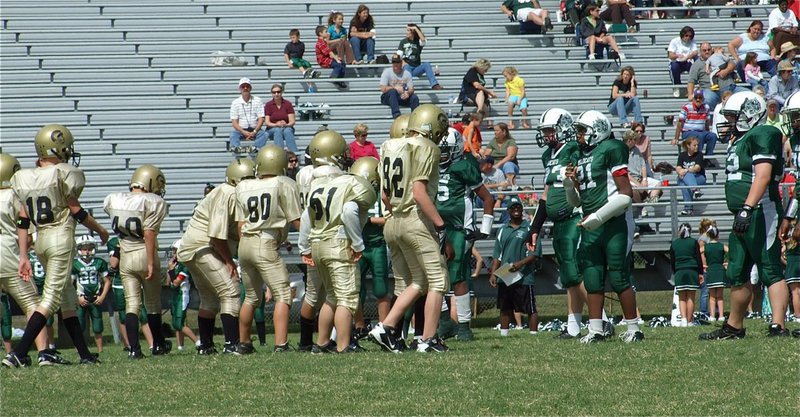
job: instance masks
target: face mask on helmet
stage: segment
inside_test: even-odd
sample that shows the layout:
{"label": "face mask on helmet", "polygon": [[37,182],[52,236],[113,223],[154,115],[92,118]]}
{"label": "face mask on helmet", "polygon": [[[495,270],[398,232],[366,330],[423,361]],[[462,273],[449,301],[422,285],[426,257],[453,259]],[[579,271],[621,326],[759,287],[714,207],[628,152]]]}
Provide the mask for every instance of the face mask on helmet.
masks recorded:
{"label": "face mask on helmet", "polygon": [[574,139],[573,117],[565,110],[554,108],[544,112],[540,118],[539,126],[537,127],[536,140],[538,146],[543,147],[547,146],[551,148],[556,148],[559,143],[564,143]]}
{"label": "face mask on helmet", "polygon": [[41,128],[37,133],[35,140],[35,145],[38,157],[42,158],[57,157],[63,163],[71,162],[75,167],[79,167],[81,154],[74,151],[74,139],[69,129],[64,126],[57,124],[50,124]]}
{"label": "face mask on helmet", "polygon": [[439,166],[441,170],[448,167],[453,163],[463,159],[464,153],[464,140],[462,135],[456,130],[452,128],[448,128],[448,135],[441,141],[439,146],[441,153]]}
{"label": "face mask on helmet", "polygon": [[91,236],[87,235],[83,235],[78,238],[76,244],[76,248],[78,252],[79,257],[83,262],[88,263],[93,259],[96,253],[96,244],[94,240]]}
{"label": "face mask on helmet", "polygon": [[594,110],[583,112],[574,123],[575,134],[581,149],[585,151],[591,150],[601,142],[611,136],[611,125],[607,118],[601,113]]}
{"label": "face mask on helmet", "polygon": [[728,98],[721,111],[724,118],[724,122],[716,124],[720,136],[724,140],[728,139],[732,136],[739,137],[758,125],[764,117],[766,113],[766,104],[763,98],[752,92],[746,91],[734,93],[734,94]]}

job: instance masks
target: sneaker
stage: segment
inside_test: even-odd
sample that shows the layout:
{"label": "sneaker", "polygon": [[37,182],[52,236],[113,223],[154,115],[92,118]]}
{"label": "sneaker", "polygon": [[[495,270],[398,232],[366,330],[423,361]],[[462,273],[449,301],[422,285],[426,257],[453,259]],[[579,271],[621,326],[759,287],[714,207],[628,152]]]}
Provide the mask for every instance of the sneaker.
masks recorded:
{"label": "sneaker", "polygon": [[234,354],[242,356],[252,354],[256,352],[256,351],[253,344],[251,343],[239,343],[236,347]]}
{"label": "sneaker", "polygon": [[545,19],[545,27],[549,30],[555,29],[550,18],[548,17],[546,18]]}
{"label": "sneaker", "polygon": [[[547,27],[548,25],[546,24],[540,27],[540,31],[541,35],[546,35],[549,28]],[[549,18],[548,19],[549,21]]]}
{"label": "sneaker", "polygon": [[644,340],[644,334],[640,331],[635,331],[629,330],[619,335],[619,338],[625,343],[639,342]]}
{"label": "sneaker", "polygon": [[359,345],[357,341],[352,341],[345,350],[340,352],[338,351],[336,352],[341,354],[348,353],[359,353],[367,351],[362,347]]}
{"label": "sneaker", "polygon": [[397,342],[394,336],[391,334],[392,332],[385,329],[382,323],[378,323],[369,333],[369,339],[378,344],[383,350],[388,352],[399,353]]}
{"label": "sneaker", "polygon": [[781,326],[781,324],[773,323],[769,325],[767,336],[770,337],[786,337],[790,336],[790,332],[786,328]]}
{"label": "sneaker", "polygon": [[583,336],[580,340],[580,344],[589,344],[602,342],[607,340],[609,337],[601,333],[593,332],[590,331],[587,335]]}
{"label": "sneaker", "polygon": [[595,55],[590,53],[588,57],[588,60],[592,61],[596,59],[596,56]]}
{"label": "sneaker", "polygon": [[426,353],[444,353],[450,349],[444,344],[443,340],[437,337],[431,337],[433,338],[426,339],[419,342],[417,346],[417,352]]}
{"label": "sneaker", "polygon": [[312,352],[313,347],[314,345],[312,344],[310,345],[298,345],[297,351],[300,352]]}
{"label": "sneaker", "polygon": [[166,355],[171,352],[172,346],[172,342],[168,340],[164,340],[163,344],[156,344],[151,350],[151,355],[156,356]]}
{"label": "sneaker", "polygon": [[357,340],[361,340],[367,337],[369,333],[369,329],[366,327],[362,327],[360,328],[356,328],[353,333],[352,337]]}
{"label": "sneaker", "polygon": [[273,348],[273,353],[281,353],[290,352],[294,350],[294,349],[287,341],[286,343],[279,345],[275,345]]}
{"label": "sneaker", "polygon": [[800,338],[800,329],[795,329],[791,334],[793,337]]}
{"label": "sneaker", "polygon": [[225,354],[232,354],[236,355],[237,354],[238,344],[230,343],[226,342],[223,346],[222,353]]}
{"label": "sneaker", "polygon": [[622,124],[622,128],[627,129],[631,128],[631,123],[627,122],[626,122]]}
{"label": "sneaker", "polygon": [[702,191],[698,190],[695,190],[693,193],[693,199],[695,200],[700,199],[703,195]]}
{"label": "sneaker", "polygon": [[377,63],[377,60],[376,59],[373,59],[369,60],[368,64],[371,65],[373,65]]}
{"label": "sneaker", "polygon": [[470,328],[470,323],[458,323],[457,325],[456,340],[463,342],[468,342],[474,340],[474,335]]}
{"label": "sneaker", "polygon": [[412,341],[408,347],[409,350],[416,351],[418,346],[421,341],[421,338],[417,337],[415,337]]}
{"label": "sneaker", "polygon": [[693,214],[693,212],[694,211],[685,209],[680,212],[680,215],[685,215],[683,216],[689,215],[689,216]]}
{"label": "sneaker", "polygon": [[200,355],[214,355],[219,353],[213,345],[206,346],[202,346],[202,345],[197,347],[197,354]]}
{"label": "sneaker", "polygon": [[135,360],[139,360],[144,358],[145,357],[142,352],[140,348],[131,348],[128,354],[128,359]]}
{"label": "sneaker", "polygon": [[746,329],[736,329],[726,323],[724,323],[722,327],[712,332],[708,333],[704,333],[699,335],[699,340],[718,340],[737,339],[741,339],[745,337]]}
{"label": "sneaker", "polygon": [[303,79],[307,79],[311,77],[313,72],[314,71],[309,69],[309,70],[304,71],[302,75]]}
{"label": "sneaker", "polygon": [[563,330],[560,334],[554,337],[554,339],[561,340],[569,340],[574,339],[579,336],[573,336],[569,334],[567,330]]}
{"label": "sneaker", "polygon": [[440,84],[436,84],[430,88],[433,90],[442,90],[443,88]]}
{"label": "sneaker", "polygon": [[319,355],[331,353],[337,353],[337,346],[335,341],[331,340],[329,342],[322,346],[316,344],[312,344],[311,353],[315,355]]}
{"label": "sneaker", "polygon": [[681,90],[678,88],[673,88],[673,91],[672,96],[675,98],[680,98],[681,94]]}
{"label": "sneaker", "polygon": [[311,77],[317,79],[315,78],[320,78],[321,74],[320,72],[316,70],[312,70],[312,74]]}
{"label": "sneaker", "polygon": [[618,55],[619,55],[619,59],[621,60],[625,60],[626,58],[625,54],[620,52]]}
{"label": "sneaker", "polygon": [[341,89],[346,89],[348,88],[348,84],[345,82],[334,82],[335,85]]}
{"label": "sneaker", "polygon": [[102,362],[99,359],[99,354],[95,353],[91,353],[89,357],[83,358],[80,359],[79,364],[82,365],[98,365]]}
{"label": "sneaker", "polygon": [[14,368],[27,367],[31,365],[31,361],[28,355],[23,356],[19,356],[13,351],[6,355],[2,362],[3,366],[10,368]]}
{"label": "sneaker", "polygon": [[603,324],[603,332],[606,337],[610,337],[614,335],[615,333],[615,327],[613,323],[609,320],[610,321],[604,321]]}
{"label": "sneaker", "polygon": [[38,352],[38,366],[67,365],[71,363],[60,356],[60,352],[54,349],[46,349]]}

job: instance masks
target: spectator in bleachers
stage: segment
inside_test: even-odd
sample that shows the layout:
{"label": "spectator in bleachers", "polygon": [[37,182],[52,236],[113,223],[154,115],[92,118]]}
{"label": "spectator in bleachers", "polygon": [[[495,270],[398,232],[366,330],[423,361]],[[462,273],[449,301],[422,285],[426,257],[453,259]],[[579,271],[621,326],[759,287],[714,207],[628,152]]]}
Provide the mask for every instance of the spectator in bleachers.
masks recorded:
{"label": "spectator in bleachers", "polygon": [[678,185],[688,187],[681,190],[683,195],[684,203],[684,207],[680,214],[683,215],[693,215],[693,205],[690,203],[697,199],[702,197],[703,193],[697,188],[691,188],[700,185],[705,185],[706,181],[703,155],[699,148],[699,142],[698,138],[694,136],[690,136],[684,141],[682,146],[684,151],[679,154],[676,169],[679,177],[678,181]]}
{"label": "spectator in bleachers", "polygon": [[763,23],[758,20],[754,20],[749,26],[748,31],[737,36],[728,43],[729,52],[736,62],[736,69],[740,79],[744,80],[744,74],[743,70],[744,60],[747,52],[755,52],[758,56],[758,63],[762,70],[772,75],[776,74],[777,61],[773,60],[770,54],[770,47],[768,38],[763,32]]}
{"label": "spectator in bleachers", "polygon": [[706,71],[709,75],[712,91],[719,91],[719,72],[727,67],[730,62],[730,58],[725,55],[724,47],[718,46],[713,48],[713,53],[706,61]]}
{"label": "spectator in bleachers", "polygon": [[397,52],[396,53],[402,57],[405,63],[404,69],[408,71],[415,77],[425,74],[428,79],[430,87],[434,90],[440,90],[443,88],[439,83],[436,77],[435,71],[429,62],[422,62],[421,57],[421,53],[426,43],[426,37],[418,25],[411,23],[406,26],[406,38],[400,41]]}
{"label": "spectator in bleachers", "polygon": [[366,5],[360,4],[357,9],[355,16],[350,20],[349,35],[349,40],[353,51],[356,64],[366,63],[371,64],[375,64],[375,35],[376,33],[374,19]]}
{"label": "spectator in bleachers", "polygon": [[[502,205],[505,198],[505,194],[497,194],[498,191],[503,191],[509,184],[503,172],[495,167],[495,161],[493,157],[489,156],[486,156],[480,160],[479,167],[481,171],[483,179],[483,183],[486,188],[490,190],[495,198],[495,209],[500,208]],[[476,207],[482,206],[482,202],[479,197],[476,197]]]}
{"label": "spectator in bleachers", "polygon": [[788,136],[786,116],[779,111],[780,107],[778,103],[775,99],[768,99],[766,103],[767,109],[766,115],[764,120],[764,124],[773,126],[780,130],[783,135],[783,141],[786,143]]}
{"label": "spectator in bleachers", "polygon": [[630,9],[631,7],[627,0],[605,0],[605,9],[601,11],[600,18],[605,21],[610,21],[614,24],[620,24],[624,21],[627,26],[627,32],[632,33],[637,32],[636,21]]}
{"label": "spectator in bleachers", "polygon": [[289,31],[290,42],[287,43],[284,49],[284,58],[289,68],[296,68],[300,71],[304,78],[315,78],[319,77],[319,73],[312,69],[310,63],[303,58],[305,51],[305,44],[300,41],[300,33],[299,29],[294,28]]}
{"label": "spectator in bleachers", "polygon": [[[315,30],[318,39],[315,45],[315,53],[318,64],[323,68],[331,68],[332,70],[330,78],[343,78],[345,74],[346,65],[340,56],[331,50],[327,43],[327,39],[329,38],[329,33],[324,25],[318,25]],[[333,82],[340,88],[347,88],[347,83],[343,82]]]}
{"label": "spectator in bleachers", "polygon": [[751,89],[758,85],[764,87],[768,87],[768,80],[761,75],[761,70],[757,62],[757,54],[753,52],[748,52],[746,55],[744,68],[745,80],[751,87]]}
{"label": "spectator in bleachers", "polygon": [[508,127],[505,123],[497,123],[494,127],[494,137],[483,151],[484,157],[490,156],[496,161],[494,166],[502,171],[506,177],[509,185],[512,189],[516,189],[516,178],[519,174],[519,166],[517,158],[518,148],[515,140],[510,133]]}
{"label": "spectator in bleachers", "polygon": [[635,122],[631,124],[631,129],[636,135],[635,145],[639,150],[647,163],[651,172],[655,165],[653,161],[651,139],[645,134],[646,128],[643,123]]}
{"label": "spectator in bleachers", "polygon": [[772,47],[771,52],[771,57],[777,61],[779,49],[785,42],[789,42],[795,45],[800,45],[800,33],[798,33],[798,21],[793,11],[788,8],[788,0],[778,0],[778,7],[771,11],[768,18],[768,35]]}
{"label": "spectator in bleachers", "polygon": [[546,34],[548,30],[553,29],[553,26],[549,17],[549,13],[546,9],[542,8],[538,0],[504,0],[500,7],[501,11],[508,17],[520,22],[532,22],[536,25],[541,27],[541,34]]}
{"label": "spectator in bleachers", "polygon": [[713,48],[709,42],[703,42],[700,46],[700,51],[699,58],[692,64],[687,85],[687,93],[690,97],[696,89],[702,89],[706,104],[713,109],[720,100],[720,94],[726,91],[738,92],[745,90],[735,85],[735,66],[731,61],[724,69],[720,69],[716,75],[717,79],[718,90],[712,90],[711,80],[709,74],[706,70],[706,63],[712,54]]}
{"label": "spectator in bleachers", "polygon": [[380,159],[379,154],[373,142],[367,140],[368,134],[368,125],[361,123],[354,126],[353,132],[355,139],[349,144],[350,156],[354,161],[365,156],[371,156]]}
{"label": "spectator in bleachers", "polygon": [[778,67],[778,74],[772,77],[769,82],[766,98],[769,100],[774,99],[779,105],[782,108],[786,100],[791,94],[800,89],[800,85],[797,79],[793,77],[794,66],[790,62],[786,61],[782,61]]}
{"label": "spectator in bleachers", "polygon": [[283,86],[277,83],[272,85],[271,92],[273,99],[266,103],[264,107],[265,121],[267,129],[268,138],[274,141],[275,145],[281,148],[297,152],[297,148],[294,135],[296,118],[292,103],[283,99]]}
{"label": "spectator in bleachers", "polygon": [[508,123],[509,129],[514,129],[513,118],[513,111],[515,106],[519,105],[522,116],[521,124],[524,129],[530,128],[528,121],[528,102],[525,89],[525,81],[518,75],[518,71],[514,66],[509,66],[504,69],[502,73],[506,80],[504,84],[506,89],[505,94],[508,110],[509,121]]}
{"label": "spectator in bleachers", "polygon": [[620,73],[613,83],[608,104],[608,109],[609,113],[618,117],[623,128],[630,128],[631,124],[628,121],[628,113],[633,113],[635,122],[642,123],[644,119],[641,112],[641,108],[639,100],[637,96],[637,84],[635,78],[635,72],[632,66],[626,66],[621,69]]}
{"label": "spectator in bleachers", "polygon": [[327,29],[329,36],[327,42],[331,49],[336,52],[339,57],[343,58],[348,65],[355,65],[354,52],[348,38],[348,31],[343,27],[344,20],[343,13],[336,11],[332,11],[329,16],[327,21],[328,25]]}
{"label": "spectator in bleachers", "polygon": [[[571,26],[571,33],[574,33],[575,28],[580,24],[581,18],[584,14],[584,10],[587,4],[580,0],[567,0],[563,3],[564,5],[564,13]],[[567,33],[566,28],[564,33]]]}
{"label": "spectator in bleachers", "polygon": [[[718,138],[720,135],[717,129],[718,124],[726,121],[721,111],[724,105],[727,100],[733,93],[729,90],[723,92],[721,96],[721,102],[717,104],[712,113],[712,120],[711,124],[710,129]],[[763,87],[758,86],[755,88],[760,88],[763,92]]]}
{"label": "spectator in bleachers", "polygon": [[206,183],[206,185],[203,192],[203,196],[205,196],[216,188],[215,187],[212,183]]}
{"label": "spectator in bleachers", "polygon": [[287,167],[286,176],[292,179],[292,180],[296,180],[296,176],[300,169],[298,156],[295,152],[286,150],[287,158]]}
{"label": "spectator in bleachers", "polygon": [[241,141],[254,141],[255,148],[259,149],[265,145],[267,140],[267,136],[261,128],[264,122],[264,109],[263,104],[260,98],[251,94],[252,86],[251,82],[249,78],[240,78],[238,86],[241,95],[232,102],[230,110],[230,117],[233,130],[229,136],[231,150],[238,153],[246,151],[241,145]]}
{"label": "spectator in bleachers", "polygon": [[466,73],[462,81],[461,92],[458,100],[467,105],[473,105],[477,107],[477,112],[483,120],[486,116],[487,110],[490,106],[489,99],[498,97],[493,91],[485,87],[485,75],[491,67],[490,61],[483,58],[479,58]]}
{"label": "spectator in bleachers", "polygon": [[412,112],[419,104],[418,96],[414,92],[413,78],[410,72],[402,68],[403,59],[398,55],[394,54],[391,59],[392,66],[384,70],[380,78],[381,103],[390,107],[391,109],[392,118],[397,118],[401,113],[399,109],[400,105],[410,107]]}
{"label": "spectator in bleachers", "polygon": [[[684,26],[680,31],[679,36],[671,40],[667,49],[671,79],[673,84],[677,85],[682,84],[681,79],[681,73],[690,71],[693,61],[698,57],[698,47],[694,40],[695,34],[694,29],[690,26]],[[679,96],[679,92],[676,88],[674,96]]]}
{"label": "spectator in bleachers", "polygon": [[580,35],[584,40],[589,52],[588,59],[592,60],[596,59],[595,53],[597,44],[607,45],[619,55],[620,60],[625,59],[625,55],[621,51],[616,42],[615,38],[607,32],[605,24],[600,18],[600,10],[597,5],[591,4],[586,9],[586,17],[581,21],[580,28]]}
{"label": "spectator in bleachers", "polygon": [[766,100],[766,89],[763,87],[759,85],[759,86],[754,87],[752,91],[756,94],[758,95]]}
{"label": "spectator in bleachers", "polygon": [[[472,154],[477,159],[481,158],[480,154],[482,146],[482,137],[480,129],[481,117],[476,113],[467,113],[462,117],[462,121],[452,126],[461,133],[464,140],[464,152]],[[455,125],[460,125],[460,128]]]}
{"label": "spectator in bleachers", "polygon": [[[644,156],[636,146],[636,142],[639,135],[630,129],[623,134],[623,139],[629,150],[628,174],[631,184],[634,188],[632,198],[635,203],[640,203],[644,202],[653,203],[657,202],[662,194],[662,190],[655,188],[660,185],[659,181],[653,177],[653,172],[650,168]],[[647,216],[647,212],[646,207],[642,207],[641,214],[642,217]]]}
{"label": "spectator in bleachers", "polygon": [[691,101],[683,105],[678,116],[675,134],[671,144],[674,146],[684,141],[689,137],[694,137],[700,140],[700,149],[705,149],[705,156],[713,156],[718,136],[710,131],[709,127],[711,120],[711,114],[710,107],[704,101],[704,92],[701,90],[695,90]]}

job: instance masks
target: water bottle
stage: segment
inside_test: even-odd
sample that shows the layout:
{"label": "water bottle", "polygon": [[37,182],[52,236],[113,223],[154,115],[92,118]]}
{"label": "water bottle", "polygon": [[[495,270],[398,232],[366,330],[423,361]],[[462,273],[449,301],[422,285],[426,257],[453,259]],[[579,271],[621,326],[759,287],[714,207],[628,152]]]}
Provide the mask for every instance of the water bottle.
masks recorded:
{"label": "water bottle", "polygon": [[455,102],[454,96],[453,94],[449,94],[448,97],[448,103],[450,104],[454,104]]}

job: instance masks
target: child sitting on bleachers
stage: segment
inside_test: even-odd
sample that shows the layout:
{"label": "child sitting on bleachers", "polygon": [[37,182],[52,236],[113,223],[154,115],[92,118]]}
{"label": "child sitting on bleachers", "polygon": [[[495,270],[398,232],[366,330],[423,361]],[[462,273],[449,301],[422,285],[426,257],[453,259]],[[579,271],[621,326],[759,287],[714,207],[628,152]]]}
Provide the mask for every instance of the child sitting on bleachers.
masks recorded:
{"label": "child sitting on bleachers", "polygon": [[518,71],[514,66],[509,66],[504,69],[502,73],[506,80],[504,84],[506,91],[506,100],[508,107],[508,112],[509,120],[508,125],[509,129],[514,129],[513,116],[514,107],[519,105],[520,110],[523,117],[521,121],[522,127],[526,129],[530,128],[528,121],[528,102],[525,89],[525,81],[518,75]]}

